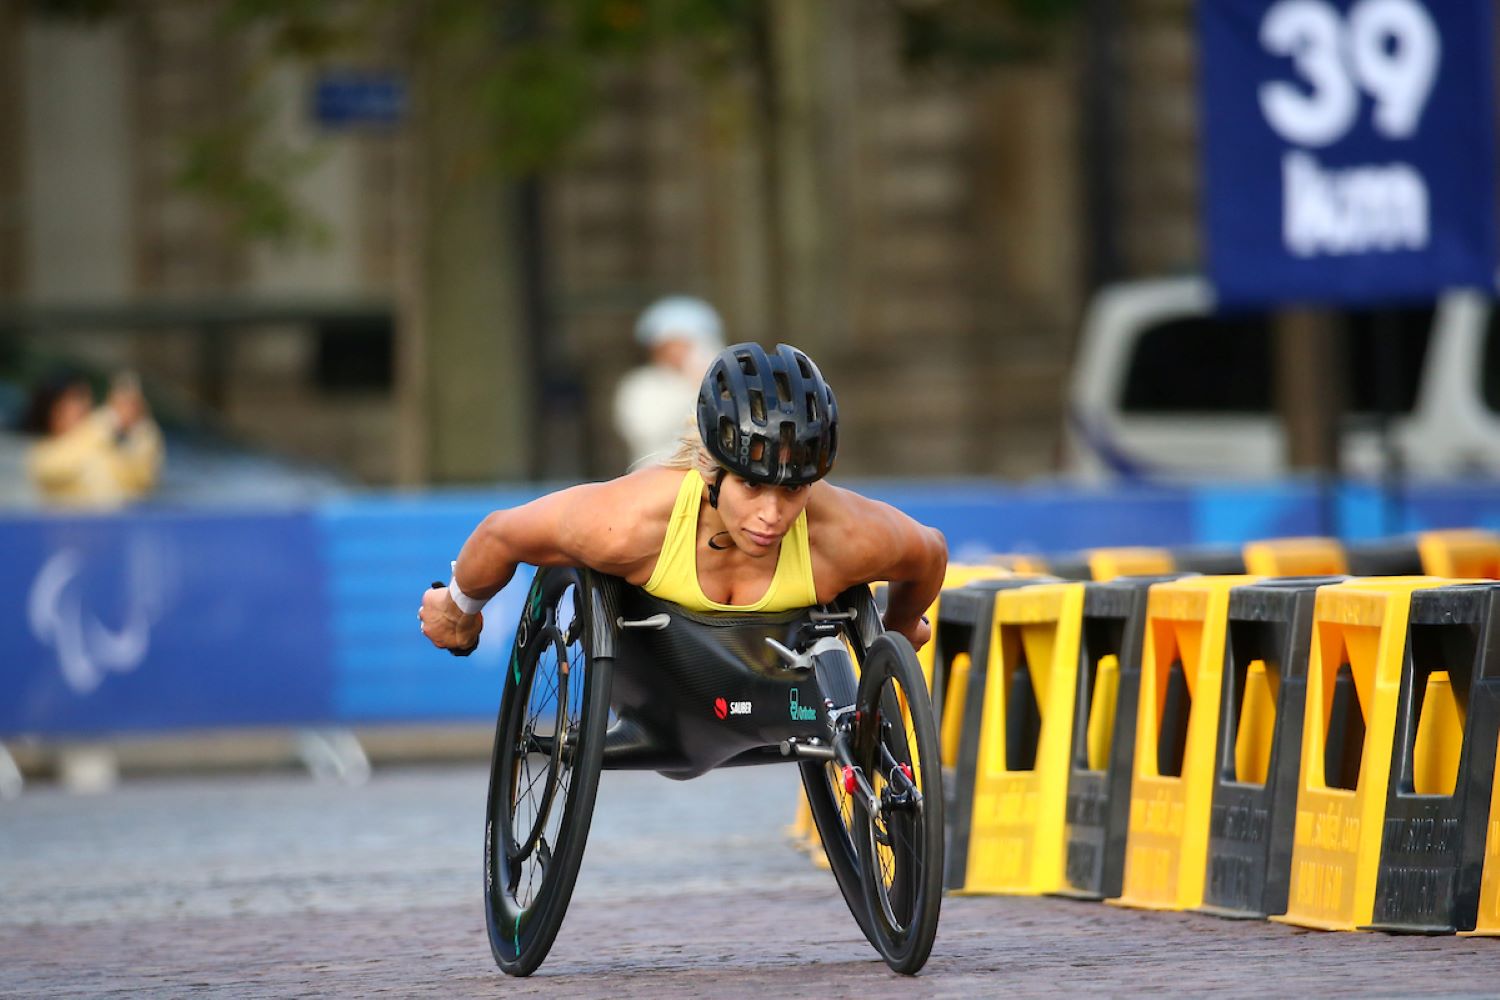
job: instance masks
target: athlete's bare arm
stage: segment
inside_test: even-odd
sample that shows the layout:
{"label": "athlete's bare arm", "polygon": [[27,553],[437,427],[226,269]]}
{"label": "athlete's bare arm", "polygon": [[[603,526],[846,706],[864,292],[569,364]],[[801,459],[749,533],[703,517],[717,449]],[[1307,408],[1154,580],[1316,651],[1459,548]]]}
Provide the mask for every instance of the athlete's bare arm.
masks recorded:
{"label": "athlete's bare arm", "polygon": [[[491,512],[475,529],[460,551],[453,575],[463,593],[478,600],[492,597],[510,581],[521,562],[536,566],[583,566],[616,576],[635,578],[654,565],[681,473],[652,468],[603,483],[586,484],[561,490],[515,508]],[[482,615],[463,615],[444,588],[425,592],[420,616],[427,636],[439,648],[464,648],[472,644],[482,629]]]}
{"label": "athlete's bare arm", "polygon": [[810,543],[819,601],[827,601],[852,585],[882,581],[890,582],[885,626],[904,635],[919,649],[931,636],[931,627],[921,617],[941,590],[947,563],[947,546],[941,531],[922,525],[894,507],[823,482],[815,485],[809,504]]}

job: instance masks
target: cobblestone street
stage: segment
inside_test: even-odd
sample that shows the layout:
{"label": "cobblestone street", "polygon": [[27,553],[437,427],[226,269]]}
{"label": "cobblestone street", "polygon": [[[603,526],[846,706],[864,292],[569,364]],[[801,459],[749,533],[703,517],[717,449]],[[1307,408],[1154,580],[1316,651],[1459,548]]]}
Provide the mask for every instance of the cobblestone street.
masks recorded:
{"label": "cobblestone street", "polygon": [[860,935],[831,878],[787,846],[781,830],[791,815],[796,776],[789,767],[724,770],[683,785],[640,773],[605,773],[593,834],[570,912],[550,957],[530,980],[507,980],[490,961],[480,901],[480,833],[487,775],[479,767],[381,771],[362,789],[317,785],[302,775],[134,781],[94,798],[37,787],[0,809],[0,995],[25,997],[213,994],[239,996],[610,996],[614,997],[949,996],[1104,994],[1496,995],[1500,976],[1500,941],[1306,932],[1274,924],[1226,921],[1193,914],[1150,913],[1057,899],[949,898],[931,963],[915,981],[892,976]]}

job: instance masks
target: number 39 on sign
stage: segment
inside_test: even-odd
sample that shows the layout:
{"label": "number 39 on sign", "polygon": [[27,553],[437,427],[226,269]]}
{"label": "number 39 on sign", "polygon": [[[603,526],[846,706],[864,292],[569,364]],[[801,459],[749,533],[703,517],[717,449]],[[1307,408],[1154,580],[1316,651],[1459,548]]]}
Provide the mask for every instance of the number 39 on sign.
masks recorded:
{"label": "number 39 on sign", "polygon": [[1496,225],[1495,11],[1489,2],[1452,0],[1207,0],[1195,5],[1200,34],[1207,233],[1211,275],[1221,304],[1272,304],[1286,301],[1367,304],[1425,298],[1454,287],[1494,287],[1500,231]]}
{"label": "number 39 on sign", "polygon": [[1309,150],[1332,145],[1345,137],[1356,124],[1368,94],[1372,127],[1378,135],[1391,140],[1408,139],[1416,133],[1441,60],[1440,36],[1427,10],[1415,0],[1357,0],[1345,16],[1325,0],[1282,0],[1270,8],[1261,24],[1260,41],[1271,55],[1291,58],[1298,81],[1268,80],[1259,88],[1259,105],[1269,125],[1286,141],[1302,148],[1283,153],[1283,241],[1288,252],[1301,257],[1426,248],[1430,234],[1428,189],[1420,172],[1408,163],[1394,162],[1327,168]]}

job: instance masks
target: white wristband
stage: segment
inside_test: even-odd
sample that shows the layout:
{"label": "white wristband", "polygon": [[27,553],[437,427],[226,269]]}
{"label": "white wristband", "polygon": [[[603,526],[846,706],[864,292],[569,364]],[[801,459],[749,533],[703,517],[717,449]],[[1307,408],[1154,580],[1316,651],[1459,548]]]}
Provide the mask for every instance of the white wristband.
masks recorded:
{"label": "white wristband", "polygon": [[[475,615],[479,613],[490,598],[478,599],[469,597],[460,589],[455,576],[450,579],[448,587],[449,596],[464,615]],[[456,570],[456,561],[450,565]]]}

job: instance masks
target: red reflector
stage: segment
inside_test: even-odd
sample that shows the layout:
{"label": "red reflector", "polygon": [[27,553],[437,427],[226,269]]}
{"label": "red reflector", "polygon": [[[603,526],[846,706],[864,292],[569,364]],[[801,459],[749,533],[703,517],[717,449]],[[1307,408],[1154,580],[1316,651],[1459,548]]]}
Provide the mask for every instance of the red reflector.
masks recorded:
{"label": "red reflector", "polygon": [[857,785],[855,777],[855,772],[853,766],[845,766],[842,772],[844,789],[847,793],[852,794],[856,791]]}
{"label": "red reflector", "polygon": [[912,781],[914,784],[914,779],[912,770],[909,764],[903,761],[899,766],[908,781]]}

